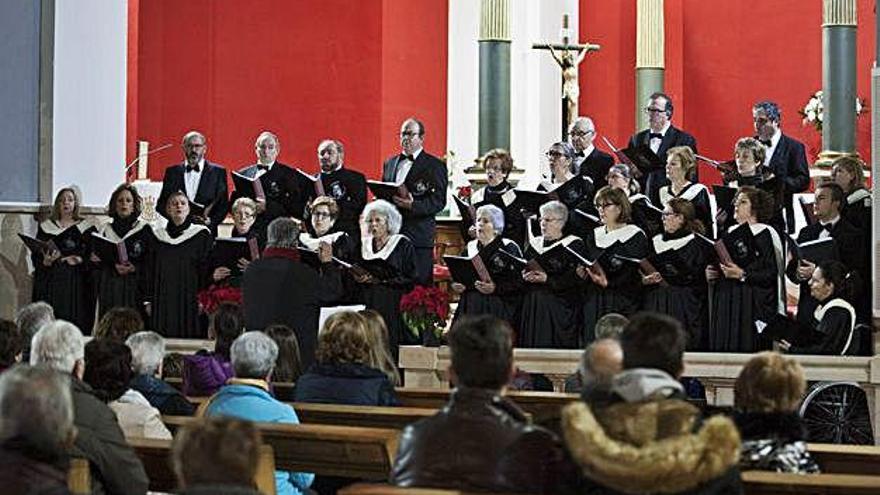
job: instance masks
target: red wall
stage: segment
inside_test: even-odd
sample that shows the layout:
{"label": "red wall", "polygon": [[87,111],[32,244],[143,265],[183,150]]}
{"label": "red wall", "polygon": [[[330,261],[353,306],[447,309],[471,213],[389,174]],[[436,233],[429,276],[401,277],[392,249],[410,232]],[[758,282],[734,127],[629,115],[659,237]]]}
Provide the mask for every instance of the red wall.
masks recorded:
{"label": "red wall", "polygon": [[[822,3],[799,0],[778,0],[770,2],[683,0],[667,0],[665,4],[666,58],[665,88],[677,105],[673,122],[696,136],[701,154],[720,159],[730,159],[735,140],[752,134],[751,104],[767,98],[781,104],[783,131],[807,144],[813,162],[821,147],[821,135],[811,127],[804,127],[798,112],[822,83]],[[599,131],[622,144],[634,130],[634,104],[635,83],[635,2],[614,0],[580,0],[580,30],[582,39],[602,44],[602,51],[590,55],[581,67],[581,108],[595,119]],[[858,0],[858,95],[866,101],[870,98],[870,71],[873,61],[874,31],[874,1]],[[857,127],[858,150],[866,160],[870,158],[870,121],[868,113],[862,113]],[[702,177],[714,182],[719,176],[701,168]]]}
{"label": "red wall", "polygon": [[371,176],[381,173],[381,158],[398,150],[396,135],[401,119],[412,114],[424,119],[428,132],[426,149],[443,155],[446,138],[446,62],[447,4],[445,0],[419,0],[418,21],[413,25],[413,3],[400,0],[251,0],[244,2],[233,0],[130,0],[128,154],[133,159],[137,140],[149,140],[153,146],[174,142],[174,147],[151,156],[149,176],[159,180],[166,165],[181,161],[180,138],[189,129],[197,129],[208,135],[208,158],[234,169],[254,162],[253,141],[262,130],[271,130],[279,135],[282,145],[280,160],[312,172],[317,170],[316,148],[321,138],[334,137],[346,144],[346,164]]}

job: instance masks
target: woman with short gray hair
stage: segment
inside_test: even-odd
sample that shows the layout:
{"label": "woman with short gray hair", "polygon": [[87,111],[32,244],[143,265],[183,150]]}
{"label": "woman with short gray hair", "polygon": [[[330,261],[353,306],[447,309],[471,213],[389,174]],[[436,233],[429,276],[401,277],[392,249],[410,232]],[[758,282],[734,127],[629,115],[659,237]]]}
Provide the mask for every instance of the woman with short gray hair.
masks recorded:
{"label": "woman with short gray hair", "polygon": [[458,282],[453,282],[452,289],[461,294],[454,318],[453,323],[463,316],[468,315],[490,314],[514,324],[517,309],[521,301],[520,291],[522,284],[519,271],[502,252],[521,258],[523,253],[514,241],[502,237],[504,226],[504,215],[502,210],[494,205],[484,205],[477,209],[475,223],[477,238],[467,243],[465,254],[471,259],[478,255],[486,270],[487,279],[478,280],[472,285],[466,286]]}
{"label": "woman with short gray hair", "polygon": [[141,393],[153,407],[157,408],[162,415],[191,416],[195,411],[195,406],[186,400],[181,392],[162,380],[162,365],[166,348],[164,338],[154,331],[142,331],[132,335],[124,342],[132,351],[132,360],[133,376],[129,385],[131,389]]}
{"label": "woman with short gray hair", "polygon": [[396,207],[384,200],[375,200],[367,205],[363,214],[363,222],[367,231],[361,246],[360,261],[355,264],[364,269],[352,271],[353,278],[360,285],[362,300],[367,308],[377,310],[388,324],[391,351],[396,359],[399,344],[414,344],[419,342],[406,328],[401,318],[399,307],[400,299],[414,287],[416,269],[414,248],[410,239],[398,233],[401,226],[402,218]]}

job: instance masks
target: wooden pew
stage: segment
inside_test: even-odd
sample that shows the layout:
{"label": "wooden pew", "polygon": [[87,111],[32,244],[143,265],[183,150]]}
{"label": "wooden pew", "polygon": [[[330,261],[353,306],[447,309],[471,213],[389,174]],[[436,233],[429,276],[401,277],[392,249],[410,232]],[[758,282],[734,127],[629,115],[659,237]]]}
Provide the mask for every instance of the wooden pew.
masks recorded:
{"label": "wooden pew", "polygon": [[88,460],[81,458],[71,458],[68,470],[68,475],[67,479],[68,489],[73,495],[91,495],[91,479],[90,468]]}
{"label": "wooden pew", "polygon": [[873,476],[846,474],[823,474],[807,475],[758,471],[748,471],[741,473],[746,495],[870,495],[880,494],[880,476]]}
{"label": "wooden pew", "polygon": [[[177,488],[177,481],[172,467],[171,454],[171,441],[154,439],[138,438],[129,438],[128,441],[142,462],[150,482],[149,487],[151,491],[170,492]],[[271,445],[262,445],[255,480],[257,487],[262,493],[272,495],[276,494],[274,473],[275,469],[274,453]]]}
{"label": "wooden pew", "polygon": [[[571,393],[524,391],[509,391],[504,395],[509,398],[521,408],[532,416],[534,422],[539,424],[559,418],[563,407],[571,402],[579,400],[579,395]],[[438,409],[444,406],[449,400],[450,390],[423,388],[397,388],[396,392],[402,405],[409,407],[417,407]]]}
{"label": "wooden pew", "polygon": [[[277,470],[308,472],[323,475],[387,481],[398,447],[399,430],[380,428],[367,428],[333,425],[305,424],[256,423],[266,444],[273,446]],[[177,416],[163,416],[163,421],[172,431],[198,419]]]}
{"label": "wooden pew", "polygon": [[825,473],[864,475],[880,475],[880,447],[871,446],[827,444],[809,443],[807,449]]}

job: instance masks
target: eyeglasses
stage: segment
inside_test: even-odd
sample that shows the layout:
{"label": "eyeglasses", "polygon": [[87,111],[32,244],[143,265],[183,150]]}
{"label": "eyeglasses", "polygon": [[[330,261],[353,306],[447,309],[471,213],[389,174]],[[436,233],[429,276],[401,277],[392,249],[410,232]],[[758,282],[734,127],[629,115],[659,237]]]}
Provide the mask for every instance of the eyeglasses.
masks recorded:
{"label": "eyeglasses", "polygon": [[592,130],[588,130],[586,131],[573,131],[569,132],[569,136],[574,137],[583,137],[594,133],[596,131]]}
{"label": "eyeglasses", "polygon": [[651,108],[653,107],[648,107],[644,109],[646,113],[652,114],[659,113],[665,113],[666,111],[665,109]]}
{"label": "eyeglasses", "polygon": [[246,219],[255,217],[255,215],[252,211],[247,211],[239,210],[232,213],[233,217],[242,218],[242,219]]}
{"label": "eyeglasses", "polygon": [[552,150],[551,150],[547,152],[546,151],[545,156],[550,159],[553,159],[565,156],[564,154],[558,151]]}
{"label": "eyeglasses", "polygon": [[406,131],[402,131],[404,132],[400,132],[400,137],[401,137],[409,138],[418,136],[422,135],[418,132]]}
{"label": "eyeglasses", "polygon": [[331,214],[326,212],[320,211],[316,211],[311,214],[313,218],[331,218]]}
{"label": "eyeglasses", "polygon": [[542,222],[561,222],[564,220],[561,218],[541,217],[540,220]]}
{"label": "eyeglasses", "polygon": [[595,205],[597,209],[602,209],[614,206],[618,206],[614,203],[607,202],[605,203],[596,203],[596,205]]}

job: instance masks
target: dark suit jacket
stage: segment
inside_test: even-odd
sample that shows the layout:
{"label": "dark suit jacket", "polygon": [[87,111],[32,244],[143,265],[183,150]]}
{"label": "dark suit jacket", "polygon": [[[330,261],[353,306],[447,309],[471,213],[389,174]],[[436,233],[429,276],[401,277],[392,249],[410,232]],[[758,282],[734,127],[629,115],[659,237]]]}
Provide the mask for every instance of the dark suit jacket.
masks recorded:
{"label": "dark suit jacket", "polygon": [[[362,173],[352,170],[343,167],[328,174],[321,173],[321,179],[325,194],[335,200],[339,208],[339,216],[336,222],[336,228],[344,231],[356,240],[360,240],[360,231],[359,218],[366,204],[367,192],[366,178]],[[305,194],[309,201],[315,197],[314,184],[310,182]]]}
{"label": "dark suit jacket", "polygon": [[[202,172],[194,202],[207,206],[212,205],[209,214],[212,234],[216,236],[217,227],[227,215],[229,207],[229,201],[226,169],[222,166],[205,160],[205,167]],[[184,176],[185,172],[185,164],[176,164],[168,167],[165,172],[162,189],[156,207],[158,212],[164,216],[167,216],[165,212],[165,203],[170,195],[177,191],[186,192]]]}
{"label": "dark suit jacket", "polygon": [[[689,134],[671,125],[670,126],[663,138],[657,152],[660,159],[665,163],[667,158],[667,152],[670,148],[678,146],[688,146],[697,154],[697,144],[695,138]],[[665,168],[662,168],[644,177],[639,181],[643,192],[655,204],[660,204],[659,191],[667,182]],[[646,129],[631,137],[629,144],[630,148],[641,144],[650,145],[650,138],[649,140],[650,129]],[[699,182],[698,177],[694,177],[694,182]]]}
{"label": "dark suit jacket", "polygon": [[[305,196],[301,191],[301,184],[298,173],[292,168],[280,162],[276,162],[273,167],[259,178],[263,187],[266,198],[266,210],[258,218],[258,224],[263,231],[269,223],[276,218],[283,216],[293,216],[297,218],[302,218],[305,202]],[[254,164],[239,170],[238,173],[250,178],[254,178],[259,168]],[[237,190],[232,193],[231,203],[243,195]]]}
{"label": "dark suit jacket", "polygon": [[614,165],[614,160],[612,156],[599,150],[595,146],[591,153],[582,160],[579,165],[579,173],[583,176],[588,176],[592,179],[594,188],[597,191],[608,184],[606,178],[609,169]]}
{"label": "dark suit jacket", "polygon": [[[415,248],[433,248],[435,233],[435,215],[445,207],[448,178],[446,165],[439,159],[422,150],[413,164],[404,182],[413,197],[413,204],[411,209],[400,209],[403,219],[401,234],[408,236]],[[383,181],[395,182],[400,154],[387,159],[383,165]]]}
{"label": "dark suit jacket", "polygon": [[294,329],[299,340],[303,369],[307,369],[313,362],[317,339],[319,313],[321,305],[330,306],[342,296],[341,276],[337,268],[327,268],[323,274],[305,264],[295,260],[288,254],[290,250],[267,248],[263,257],[251,263],[244,272],[242,285],[245,326],[250,330],[262,330],[272,324],[281,323]]}
{"label": "dark suit jacket", "polygon": [[794,228],[794,212],[792,202],[793,194],[805,191],[809,187],[810,179],[805,149],[802,143],[786,135],[782,134],[779,142],[768,164],[774,175],[782,180],[784,185],[783,197],[786,223],[788,231],[792,232]]}

